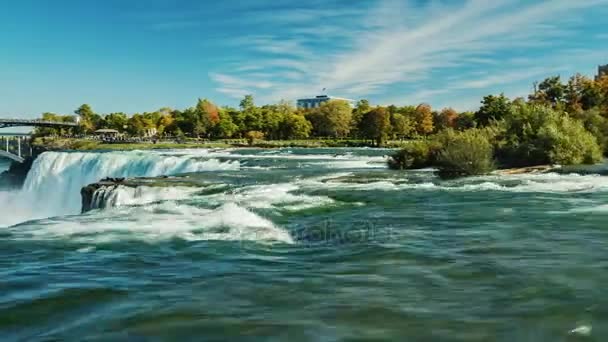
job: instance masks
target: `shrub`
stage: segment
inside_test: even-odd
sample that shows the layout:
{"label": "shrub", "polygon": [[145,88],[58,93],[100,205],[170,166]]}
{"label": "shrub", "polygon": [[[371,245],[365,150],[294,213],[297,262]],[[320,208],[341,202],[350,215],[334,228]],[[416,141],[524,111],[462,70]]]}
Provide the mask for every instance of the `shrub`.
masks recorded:
{"label": "shrub", "polygon": [[547,148],[548,159],[553,164],[569,165],[582,164],[593,164],[601,161],[602,157],[602,151],[595,137],[588,131],[584,127],[580,121],[571,118],[567,116],[562,116],[554,123],[544,126],[540,129],[538,134],[539,138]]}
{"label": "shrub", "polygon": [[445,135],[443,145],[437,156],[437,160],[439,167],[439,176],[443,178],[450,178],[464,176],[480,175],[489,173],[494,169],[493,154],[493,149],[485,132],[476,129],[472,129],[464,132],[450,132]]}
{"label": "shrub", "polygon": [[249,145],[251,146],[254,144],[256,140],[260,140],[264,139],[265,136],[263,132],[257,131],[248,131],[245,135],[245,137]]}
{"label": "shrub", "polygon": [[593,134],[587,131],[580,121],[572,118],[564,113],[560,113],[546,106],[530,104],[520,104],[512,107],[512,112],[506,116],[504,121],[505,129],[504,141],[497,154],[505,166],[521,166],[551,164],[557,163],[564,165],[598,162],[601,158],[602,150]]}
{"label": "shrub", "polygon": [[434,142],[425,140],[411,142],[405,146],[388,160],[388,164],[391,169],[401,170],[410,169],[414,169],[428,167],[432,165],[434,150]]}

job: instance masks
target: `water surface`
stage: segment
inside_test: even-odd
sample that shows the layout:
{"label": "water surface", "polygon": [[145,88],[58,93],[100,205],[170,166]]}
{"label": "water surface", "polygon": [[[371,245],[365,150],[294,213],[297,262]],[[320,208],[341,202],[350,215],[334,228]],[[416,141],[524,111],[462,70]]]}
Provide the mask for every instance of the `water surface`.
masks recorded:
{"label": "water surface", "polygon": [[[353,340],[450,341],[603,341],[608,335],[608,304],[604,288],[608,281],[608,203],[608,178],[596,175],[559,174],[481,177],[442,182],[429,170],[396,172],[385,169],[386,150],[356,149],[267,149],[84,153],[44,153],[36,162],[22,191],[0,193],[0,335],[5,340],[119,341],[214,340],[325,341]],[[109,208],[80,215],[80,186],[107,176],[156,176],[165,174],[186,174],[190,185],[168,188],[116,189]]]}

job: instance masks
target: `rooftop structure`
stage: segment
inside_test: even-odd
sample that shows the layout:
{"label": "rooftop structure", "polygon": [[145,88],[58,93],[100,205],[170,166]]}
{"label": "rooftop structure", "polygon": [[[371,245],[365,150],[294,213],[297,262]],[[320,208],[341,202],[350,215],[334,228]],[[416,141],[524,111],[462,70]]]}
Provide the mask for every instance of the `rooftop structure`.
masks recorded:
{"label": "rooftop structure", "polygon": [[304,109],[311,109],[320,107],[321,104],[332,100],[340,100],[348,102],[351,107],[354,107],[356,101],[349,99],[336,97],[325,95],[320,95],[312,98],[305,98],[297,100],[297,107]]}
{"label": "rooftop structure", "polygon": [[112,129],[100,129],[93,132],[97,135],[106,136],[114,136],[119,135],[119,131]]}

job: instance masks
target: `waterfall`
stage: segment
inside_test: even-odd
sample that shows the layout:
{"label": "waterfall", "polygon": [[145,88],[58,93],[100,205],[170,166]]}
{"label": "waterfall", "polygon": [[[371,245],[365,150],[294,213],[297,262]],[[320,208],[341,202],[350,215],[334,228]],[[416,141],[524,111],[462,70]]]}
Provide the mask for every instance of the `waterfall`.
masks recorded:
{"label": "waterfall", "polygon": [[168,187],[141,186],[133,187],[120,185],[112,185],[108,186],[103,186],[95,191],[91,200],[90,209],[97,209],[112,208],[122,206],[148,204],[161,201],[172,200],[176,200],[184,198],[199,190],[199,188],[193,187],[174,186]]}
{"label": "waterfall", "polygon": [[212,159],[191,155],[184,155],[172,156],[149,151],[136,151],[124,152],[45,152],[37,158],[28,174],[23,187],[21,191],[4,192],[0,193],[0,225],[14,224],[25,220],[64,215],[79,214],[81,207],[80,189],[85,185],[96,182],[107,177],[151,177],[196,172],[226,170],[236,170],[240,166],[238,161],[229,161],[223,162],[217,159]]}

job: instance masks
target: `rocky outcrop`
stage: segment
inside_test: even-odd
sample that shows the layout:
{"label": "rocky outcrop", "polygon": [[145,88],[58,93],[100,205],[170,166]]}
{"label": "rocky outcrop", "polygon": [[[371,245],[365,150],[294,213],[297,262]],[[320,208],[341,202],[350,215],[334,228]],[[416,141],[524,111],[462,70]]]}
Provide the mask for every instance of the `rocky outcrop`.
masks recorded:
{"label": "rocky outcrop", "polygon": [[111,204],[117,189],[120,187],[134,188],[132,189],[142,188],[146,189],[150,188],[169,187],[191,187],[197,185],[186,177],[176,177],[160,176],[162,177],[144,178],[107,178],[95,183],[89,184],[81,189],[82,209],[82,214],[95,209],[104,209]]}
{"label": "rocky outcrop", "polygon": [[13,162],[8,170],[0,173],[0,187],[9,188],[21,188],[23,185],[32,166],[34,161],[34,157],[27,157],[23,163]]}
{"label": "rocky outcrop", "polygon": [[538,166],[535,166],[518,168],[514,168],[504,169],[496,171],[496,174],[503,175],[508,175],[529,174],[544,173],[553,172],[559,170],[560,168],[556,166],[548,165],[542,165]]}
{"label": "rocky outcrop", "polygon": [[85,213],[94,209],[96,209],[95,201],[94,201],[96,193],[101,189],[115,188],[117,185],[124,184],[125,178],[107,178],[96,183],[90,184],[86,186],[81,189],[82,207],[82,213]]}

